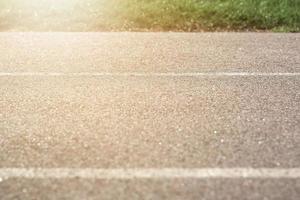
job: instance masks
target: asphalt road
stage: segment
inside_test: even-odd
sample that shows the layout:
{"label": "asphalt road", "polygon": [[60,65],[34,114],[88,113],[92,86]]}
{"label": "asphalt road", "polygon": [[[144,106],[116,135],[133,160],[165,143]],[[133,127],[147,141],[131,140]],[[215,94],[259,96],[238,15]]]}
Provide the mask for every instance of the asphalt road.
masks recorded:
{"label": "asphalt road", "polygon": [[57,172],[55,177],[39,177],[35,172],[10,176],[6,175],[3,169],[80,169],[87,170],[94,169],[167,169],[172,168],[181,170],[198,169],[225,169],[240,168],[251,171],[251,169],[300,170],[300,34],[244,33],[0,33],[0,199],[296,199],[300,196],[300,174],[294,173],[287,177],[273,178],[263,173],[256,177],[247,177],[243,174],[237,177],[226,177],[210,174],[206,177],[161,177],[119,179],[120,174],[108,179],[88,176],[74,177]]}

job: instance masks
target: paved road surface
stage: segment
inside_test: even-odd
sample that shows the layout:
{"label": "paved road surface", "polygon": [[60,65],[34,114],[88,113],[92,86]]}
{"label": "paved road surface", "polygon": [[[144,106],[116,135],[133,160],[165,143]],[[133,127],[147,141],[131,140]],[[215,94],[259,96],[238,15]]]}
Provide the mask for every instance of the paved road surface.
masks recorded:
{"label": "paved road surface", "polygon": [[[0,199],[296,199],[300,197],[300,34],[241,33],[0,33]],[[103,170],[100,175],[94,170]]]}

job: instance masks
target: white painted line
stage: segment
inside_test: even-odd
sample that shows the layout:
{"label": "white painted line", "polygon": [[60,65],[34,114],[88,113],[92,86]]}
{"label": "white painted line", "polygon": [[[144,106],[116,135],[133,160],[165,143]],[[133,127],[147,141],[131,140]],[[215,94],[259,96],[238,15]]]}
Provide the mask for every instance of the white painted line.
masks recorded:
{"label": "white painted line", "polygon": [[132,72],[117,73],[95,72],[80,72],[76,73],[62,72],[0,72],[0,77],[4,77],[11,76],[13,77],[22,76],[65,76],[86,77],[84,76],[91,77],[111,76],[114,77],[114,76],[121,77],[128,77],[132,76],[137,77],[207,77],[230,76],[263,76],[267,77],[274,76],[287,76],[285,77],[294,76],[300,76],[300,73],[275,73],[243,72],[207,72],[199,73],[201,72],[189,73],[180,73],[170,72],[162,73]]}
{"label": "white painted line", "polygon": [[222,178],[226,178],[230,179],[235,178],[251,178],[274,179],[284,178],[291,179],[296,179],[300,178],[300,168],[224,168],[196,168],[192,169],[180,168],[143,168],[121,169],[103,169],[81,168],[0,168],[0,180],[3,180],[13,178],[42,179],[52,178],[55,179],[76,178],[91,179],[162,179],[185,178],[203,179]]}

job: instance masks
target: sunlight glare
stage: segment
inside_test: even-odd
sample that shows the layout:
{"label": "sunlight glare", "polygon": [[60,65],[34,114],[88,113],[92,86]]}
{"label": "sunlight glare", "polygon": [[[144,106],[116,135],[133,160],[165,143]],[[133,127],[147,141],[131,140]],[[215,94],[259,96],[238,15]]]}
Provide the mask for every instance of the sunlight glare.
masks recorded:
{"label": "sunlight glare", "polygon": [[56,10],[70,10],[72,9],[81,2],[83,1],[81,0],[18,0],[17,2],[18,6],[28,9],[35,10],[49,10],[47,9]]}

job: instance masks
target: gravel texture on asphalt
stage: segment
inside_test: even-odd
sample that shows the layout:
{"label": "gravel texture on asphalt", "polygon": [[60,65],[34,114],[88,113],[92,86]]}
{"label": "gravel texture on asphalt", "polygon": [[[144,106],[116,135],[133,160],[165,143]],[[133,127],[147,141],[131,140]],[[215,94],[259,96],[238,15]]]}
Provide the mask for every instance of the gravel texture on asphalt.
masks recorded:
{"label": "gravel texture on asphalt", "polygon": [[[255,168],[287,169],[300,168],[300,34],[246,33],[0,33],[0,170],[6,168],[99,168],[103,169],[126,168],[158,169],[169,168]],[[118,180],[71,178],[16,178],[6,179],[0,176],[0,200],[13,199],[287,199],[296,200],[300,195],[300,180],[296,178],[226,178],[144,179]],[[202,76],[174,76],[174,73],[219,73],[222,75]],[[223,76],[223,72],[230,73],[245,73],[246,76],[229,75]],[[265,73],[264,76],[248,75],[246,73]],[[75,76],[71,73],[90,73],[88,75]],[[108,73],[107,75],[93,76],[92,73]],[[168,75],[160,76],[154,73],[164,73]],[[274,73],[290,73],[274,76]],[[141,72],[143,76],[132,75]],[[61,73],[58,77],[54,73]]]}

